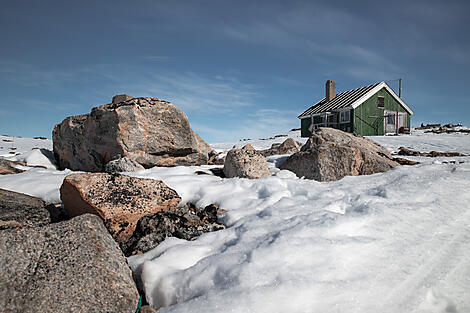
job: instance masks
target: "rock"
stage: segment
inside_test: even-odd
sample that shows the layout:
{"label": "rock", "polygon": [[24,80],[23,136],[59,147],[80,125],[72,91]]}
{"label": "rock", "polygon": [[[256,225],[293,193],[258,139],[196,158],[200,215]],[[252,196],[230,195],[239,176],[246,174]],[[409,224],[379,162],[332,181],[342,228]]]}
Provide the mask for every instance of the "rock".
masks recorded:
{"label": "rock", "polygon": [[9,229],[0,231],[0,311],[32,313],[41,312],[123,312],[134,313],[138,305],[139,295],[125,258],[117,245],[103,226],[102,222],[98,217],[88,214],[67,221],[42,227]]}
{"label": "rock", "polygon": [[23,194],[11,191],[0,189],[0,230],[18,227],[26,227],[43,226],[51,223],[49,211],[45,208],[45,204],[41,199]]}
{"label": "rock", "polygon": [[410,160],[403,158],[395,157],[392,159],[401,165],[416,165],[421,163],[419,162],[418,162]]}
{"label": "rock", "polygon": [[425,152],[421,152],[413,150],[403,147],[399,147],[398,155],[410,156],[414,156],[435,157],[449,157],[462,156],[466,156],[466,155],[459,152],[439,152],[435,151]]}
{"label": "rock", "polygon": [[3,158],[0,157],[0,175],[15,174],[24,172],[24,170],[19,169],[14,166],[16,165],[26,165],[25,163],[21,162],[7,160]]}
{"label": "rock", "polygon": [[153,313],[157,312],[157,310],[153,308],[153,307],[149,305],[145,305],[140,308],[139,313]]}
{"label": "rock", "polygon": [[144,167],[137,162],[133,160],[126,157],[124,157],[114,160],[113,160],[107,163],[105,167],[105,171],[108,173],[131,172],[133,172],[145,169]]}
{"label": "rock", "polygon": [[121,94],[119,95],[115,95],[112,99],[112,104],[117,104],[128,100],[133,99],[133,97],[126,94]]}
{"label": "rock", "polygon": [[227,178],[237,177],[254,179],[259,178],[270,175],[267,162],[265,157],[255,150],[251,145],[247,144],[241,149],[233,149],[228,152],[225,161],[223,171]]}
{"label": "rock", "polygon": [[97,172],[102,171],[108,162],[120,156],[134,160],[146,168],[158,166],[197,165],[208,164],[208,154],[211,149],[191,128],[187,117],[181,110],[171,103],[153,98],[134,98],[119,102],[119,98],[113,103],[93,108],[91,113],[66,118],[62,123],[56,125],[53,131],[53,147],[60,169],[68,168],[74,170]]}
{"label": "rock", "polygon": [[338,180],[346,176],[367,175],[386,171],[400,164],[394,161],[388,150],[369,139],[359,136],[354,135],[332,128],[320,128],[313,133],[304,146],[302,146],[301,151],[292,155],[282,164],[280,168],[294,172],[299,177],[303,177],[320,181],[331,181]]}
{"label": "rock", "polygon": [[260,151],[261,154],[265,156],[278,155],[289,154],[293,154],[300,151],[300,147],[298,143],[293,139],[291,138],[287,138],[283,143],[279,144],[277,143],[273,143],[270,149],[268,149]]}
{"label": "rock", "polygon": [[214,204],[209,205],[203,208],[197,208],[191,204],[187,204],[170,211],[162,211],[155,214],[144,216],[138,221],[137,226],[132,236],[125,244],[121,246],[126,256],[144,253],[154,248],[168,237],[175,237],[187,240],[193,240],[204,233],[224,229],[225,225],[217,223],[217,217],[226,211],[220,210],[218,206]]}
{"label": "rock", "polygon": [[77,173],[66,176],[60,189],[61,198],[67,212],[71,217],[87,213],[96,214],[103,219],[106,227],[116,241],[120,244],[125,243],[133,233],[138,220],[144,216],[176,207],[181,200],[176,192],[161,181],[150,179],[136,178],[118,174],[96,173]]}

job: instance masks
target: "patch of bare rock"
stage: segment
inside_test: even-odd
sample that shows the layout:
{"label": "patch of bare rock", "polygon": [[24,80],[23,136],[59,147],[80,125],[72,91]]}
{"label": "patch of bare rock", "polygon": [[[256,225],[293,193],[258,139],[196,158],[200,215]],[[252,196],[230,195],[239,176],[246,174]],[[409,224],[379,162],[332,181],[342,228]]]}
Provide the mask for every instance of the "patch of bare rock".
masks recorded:
{"label": "patch of bare rock", "polygon": [[91,213],[100,216],[114,239],[120,244],[126,242],[132,234],[140,218],[146,215],[168,210],[177,206],[181,200],[177,193],[161,181],[150,179],[136,178],[124,175],[103,173],[75,173],[66,177],[60,189],[61,198],[66,210],[71,217],[87,213]]}
{"label": "patch of bare rock", "polygon": [[276,155],[293,154],[300,151],[300,147],[301,145],[292,138],[287,138],[284,142],[280,143],[273,143],[270,149],[262,150],[260,152],[263,156],[267,157],[268,156]]}
{"label": "patch of bare rock", "polygon": [[146,168],[157,166],[197,165],[207,164],[212,148],[191,129],[188,118],[180,109],[170,102],[154,98],[135,98],[125,95],[114,96],[112,103],[93,108],[89,114],[78,115],[69,117],[53,128],[53,149],[60,169],[68,168],[74,170],[97,172],[103,171],[107,163],[121,157],[125,157],[134,161]]}
{"label": "patch of bare rock", "polygon": [[295,173],[299,177],[303,177],[320,181],[331,181],[338,180],[346,176],[366,175],[383,172],[399,165],[392,157],[388,150],[369,139],[364,137],[351,134],[332,128],[319,128],[312,135],[301,149],[301,151],[292,155],[281,165],[281,169],[289,170]]}
{"label": "patch of bare rock", "polygon": [[449,157],[466,156],[466,155],[459,152],[436,152],[438,151],[422,152],[403,147],[399,147],[398,155],[407,156],[414,156],[435,157]]}
{"label": "patch of bare rock", "polygon": [[271,175],[269,171],[267,162],[265,157],[261,153],[257,151],[249,144],[247,144],[241,149],[233,149],[228,152],[224,163],[223,172],[226,178],[231,178],[236,177],[245,178],[249,178],[254,179],[263,177]]}
{"label": "patch of bare rock", "polygon": [[26,163],[23,162],[6,160],[6,159],[0,157],[0,175],[4,175],[21,173],[25,171],[20,169],[14,167],[18,165],[26,166]]}
{"label": "patch of bare rock", "polygon": [[46,207],[45,203],[41,199],[18,193],[11,191],[0,189],[0,230],[18,227],[26,227],[43,226],[49,224],[51,221],[50,214]]}
{"label": "patch of bare rock", "polygon": [[131,237],[126,243],[121,246],[126,255],[142,254],[154,248],[168,237],[175,237],[187,240],[194,240],[204,233],[225,229],[224,225],[217,222],[218,217],[226,212],[213,203],[203,208],[198,208],[190,203],[170,211],[163,211],[142,217],[138,222],[137,226]]}
{"label": "patch of bare rock", "polygon": [[167,237],[175,237],[192,241],[203,233],[223,229],[223,225],[217,222],[217,218],[222,212],[216,205],[210,205],[203,208],[197,208],[191,204],[179,205],[181,199],[177,193],[162,182],[157,180],[131,177],[119,174],[95,173],[76,173],[66,177],[61,188],[61,196],[65,209],[71,217],[87,213],[91,213],[101,217],[105,226],[127,256],[146,252],[154,248]]}
{"label": "patch of bare rock", "polygon": [[123,253],[104,226],[102,220],[95,215],[87,214],[65,221],[49,224],[50,218],[49,213],[40,199],[8,191],[1,190],[0,205],[0,218],[2,222],[11,222],[0,230],[0,279],[2,283],[0,289],[0,312],[126,312],[134,313],[139,301],[139,294]]}

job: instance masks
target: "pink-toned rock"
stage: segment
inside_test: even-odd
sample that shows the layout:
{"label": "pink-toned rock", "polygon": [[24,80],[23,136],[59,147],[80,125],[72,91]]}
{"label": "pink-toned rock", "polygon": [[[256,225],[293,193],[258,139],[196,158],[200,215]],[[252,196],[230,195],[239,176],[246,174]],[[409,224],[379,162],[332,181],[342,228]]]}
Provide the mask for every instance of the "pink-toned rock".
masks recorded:
{"label": "pink-toned rock", "polygon": [[331,181],[338,180],[346,176],[366,175],[383,172],[399,165],[392,157],[388,150],[367,138],[350,134],[333,128],[319,128],[312,135],[300,151],[292,155],[281,165],[281,169],[289,170],[295,173],[299,177],[303,177],[320,181]]}
{"label": "pink-toned rock", "polygon": [[103,171],[106,164],[111,161],[123,157],[134,160],[146,168],[155,166],[200,165],[208,163],[208,155],[212,149],[191,128],[187,116],[175,105],[169,102],[154,98],[134,98],[124,95],[120,95],[114,98],[113,103],[100,106],[93,108],[89,114],[68,117],[61,123],[55,126],[53,132],[53,147],[60,169],[68,168],[74,170],[97,172]]}
{"label": "pink-toned rock", "polygon": [[269,171],[267,163],[266,158],[257,151],[249,144],[247,144],[241,149],[233,149],[228,152],[225,159],[223,171],[226,177],[229,178],[237,177],[255,179],[271,175]]}
{"label": "pink-toned rock", "polygon": [[90,213],[100,216],[108,230],[116,241],[121,244],[127,241],[134,232],[137,222],[141,217],[163,211],[170,210],[178,205],[181,199],[177,193],[161,181],[149,179],[136,178],[118,174],[96,173],[75,173],[66,177],[60,189],[62,202],[70,217]]}

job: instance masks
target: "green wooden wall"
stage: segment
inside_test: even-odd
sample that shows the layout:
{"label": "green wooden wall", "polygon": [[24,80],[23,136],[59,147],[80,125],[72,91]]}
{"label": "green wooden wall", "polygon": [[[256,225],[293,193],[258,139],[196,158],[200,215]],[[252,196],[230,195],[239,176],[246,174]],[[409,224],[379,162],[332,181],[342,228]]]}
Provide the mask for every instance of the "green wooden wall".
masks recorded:
{"label": "green wooden wall", "polygon": [[[348,123],[338,124],[338,128],[344,131],[355,132],[353,133],[367,136],[376,135],[384,135],[384,118],[378,118],[373,116],[384,116],[384,110],[396,111],[398,107],[398,112],[407,112],[384,87],[375,94],[355,109],[351,109],[350,116],[350,122]],[[310,137],[311,135],[310,131],[308,130],[311,124],[311,117],[307,118],[301,119],[301,137]],[[384,108],[379,108],[377,105],[377,99],[380,95],[384,97]],[[410,115],[407,113],[407,127],[410,127]],[[321,119],[319,117],[314,117],[314,123],[320,123]]]}
{"label": "green wooden wall", "polygon": [[311,132],[308,130],[311,124],[311,118],[309,117],[307,118],[305,118],[301,119],[301,137],[309,137],[311,136]]}
{"label": "green wooden wall", "polygon": [[[375,94],[354,110],[354,133],[367,136],[374,135],[384,135],[384,118],[376,118],[372,116],[384,116],[384,110],[396,111],[398,107],[398,112],[406,112],[406,111],[384,87]],[[378,108],[377,101],[378,96],[383,96],[385,101],[384,108]],[[410,127],[410,115],[407,113],[407,126]]]}

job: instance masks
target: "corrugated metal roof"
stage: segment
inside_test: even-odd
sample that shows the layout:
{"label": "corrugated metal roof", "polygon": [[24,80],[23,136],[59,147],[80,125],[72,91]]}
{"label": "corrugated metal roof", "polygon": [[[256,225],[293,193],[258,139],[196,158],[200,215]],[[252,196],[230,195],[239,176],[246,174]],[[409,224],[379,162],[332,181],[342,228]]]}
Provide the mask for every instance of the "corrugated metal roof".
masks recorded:
{"label": "corrugated metal roof", "polygon": [[336,95],[332,100],[326,102],[326,97],[308,109],[297,117],[300,118],[310,116],[313,114],[333,111],[338,109],[345,108],[353,104],[357,100],[359,99],[368,92],[380,84],[379,82],[375,84],[371,85],[352,90],[346,91]]}

